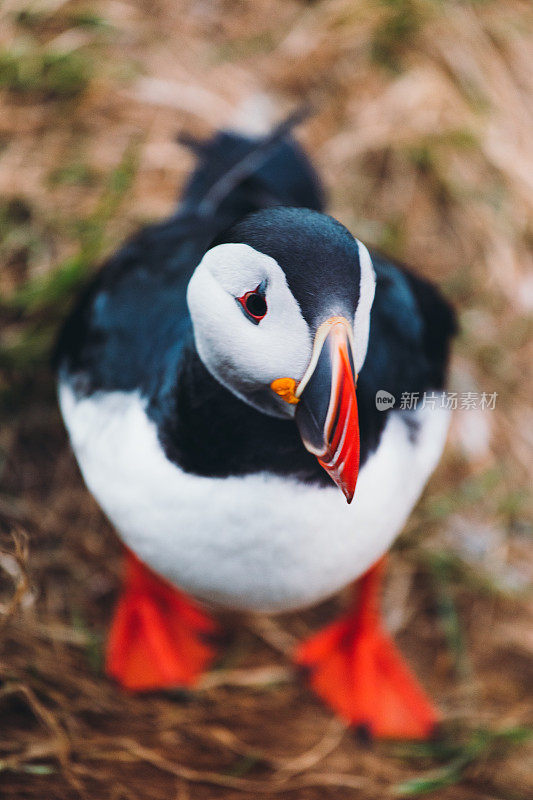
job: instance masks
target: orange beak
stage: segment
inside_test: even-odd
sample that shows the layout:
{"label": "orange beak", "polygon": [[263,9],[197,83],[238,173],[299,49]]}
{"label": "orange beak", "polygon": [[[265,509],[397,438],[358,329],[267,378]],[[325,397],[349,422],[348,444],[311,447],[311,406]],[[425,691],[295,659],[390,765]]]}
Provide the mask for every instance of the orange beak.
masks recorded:
{"label": "orange beak", "polygon": [[288,402],[297,403],[295,418],[303,443],[307,450],[315,455],[322,466],[345,495],[348,503],[352,500],[357,480],[359,464],[359,423],[355,388],[356,378],[352,353],[352,332],[348,321],[342,317],[332,317],[321,325],[316,334],[311,361],[307,370],[297,387],[292,391],[288,391],[285,378],[274,382],[272,388]]}

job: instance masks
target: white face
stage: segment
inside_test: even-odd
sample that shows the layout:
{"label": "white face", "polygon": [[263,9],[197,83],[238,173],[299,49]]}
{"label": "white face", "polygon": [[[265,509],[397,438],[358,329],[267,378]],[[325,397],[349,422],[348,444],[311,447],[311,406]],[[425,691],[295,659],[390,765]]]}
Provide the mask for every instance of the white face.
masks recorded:
{"label": "white face", "polygon": [[356,239],[359,253],[360,271],[360,282],[359,301],[356,309],[354,321],[354,364],[356,373],[359,373],[362,367],[367,353],[371,310],[374,298],[376,278],[369,251],[363,243]]}
{"label": "white face", "polygon": [[[187,300],[192,320],[196,347],[202,361],[211,374],[223,385],[246,402],[266,413],[285,417],[294,415],[294,407],[280,399],[269,387],[274,380],[288,376],[299,382],[311,360],[314,335],[301,313],[300,307],[289,289],[284,272],[276,260],[243,243],[226,243],[214,247],[207,252],[193,274],[188,286]],[[361,266],[361,298],[355,317],[354,353],[356,370],[360,370],[366,354],[370,311],[374,289],[374,275],[368,251],[358,242]],[[245,314],[238,299],[261,285],[268,310],[258,325]]]}

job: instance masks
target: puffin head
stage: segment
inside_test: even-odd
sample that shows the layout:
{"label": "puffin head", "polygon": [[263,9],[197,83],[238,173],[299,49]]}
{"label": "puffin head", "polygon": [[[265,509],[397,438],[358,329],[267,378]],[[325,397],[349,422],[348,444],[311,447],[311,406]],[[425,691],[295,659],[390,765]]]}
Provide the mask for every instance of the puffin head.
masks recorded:
{"label": "puffin head", "polygon": [[359,463],[359,433],[355,383],[366,356],[375,277],[369,252],[341,223],[326,215],[306,209],[277,207],[256,211],[236,223],[213,243],[191,276],[187,296],[197,352],[209,372],[232,393],[264,414],[294,419],[306,450],[314,454],[350,503],[354,493]]}

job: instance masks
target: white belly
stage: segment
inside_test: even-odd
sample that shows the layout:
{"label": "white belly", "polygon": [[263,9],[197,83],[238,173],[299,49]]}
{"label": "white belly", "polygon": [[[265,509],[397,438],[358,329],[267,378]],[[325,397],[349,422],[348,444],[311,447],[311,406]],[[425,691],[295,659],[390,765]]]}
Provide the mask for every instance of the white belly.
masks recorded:
{"label": "white belly", "polygon": [[143,402],[136,393],[115,392],[78,400],[67,385],[60,386],[61,408],[85,482],[127,545],[148,565],[190,594],[213,604],[235,609],[262,611],[282,611],[306,607],[332,594],[365,572],[388,548],[404,524],[442,452],[449,420],[448,411],[426,409],[415,413],[420,426],[415,442],[410,441],[408,428],[399,414],[390,414],[379,448],[361,468],[353,502],[349,506],[336,486],[321,488],[265,473],[233,478],[208,478],[185,473],[167,460],[158,441],[155,424],[146,417]]}

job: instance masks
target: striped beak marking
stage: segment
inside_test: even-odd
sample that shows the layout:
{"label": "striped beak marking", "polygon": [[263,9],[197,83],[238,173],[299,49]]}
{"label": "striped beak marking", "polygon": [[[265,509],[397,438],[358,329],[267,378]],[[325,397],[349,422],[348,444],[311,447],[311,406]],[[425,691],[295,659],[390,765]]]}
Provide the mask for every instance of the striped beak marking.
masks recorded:
{"label": "striped beak marking", "polygon": [[311,361],[299,385],[290,378],[279,379],[271,384],[271,388],[287,402],[297,404],[295,419],[304,445],[308,451],[315,455],[322,466],[345,495],[348,503],[352,501],[357,480],[359,464],[359,434],[358,413],[355,388],[357,378],[354,367],[352,351],[352,330],[345,317],[331,317],[320,326],[315,337]]}

